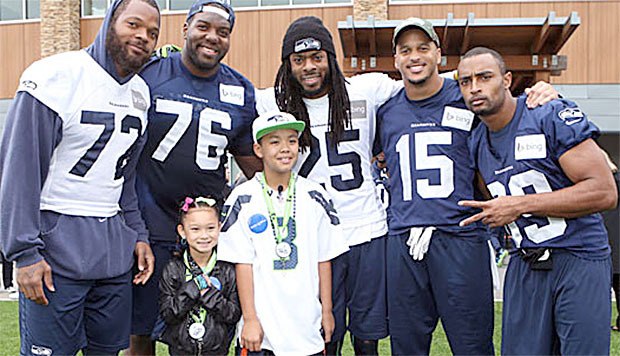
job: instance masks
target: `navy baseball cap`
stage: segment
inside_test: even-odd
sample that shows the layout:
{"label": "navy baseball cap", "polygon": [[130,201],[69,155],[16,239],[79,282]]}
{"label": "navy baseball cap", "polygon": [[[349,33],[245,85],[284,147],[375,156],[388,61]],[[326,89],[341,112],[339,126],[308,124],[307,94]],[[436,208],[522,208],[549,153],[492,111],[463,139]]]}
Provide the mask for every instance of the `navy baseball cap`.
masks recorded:
{"label": "navy baseball cap", "polygon": [[[233,9],[228,0],[198,0],[193,3],[187,15],[186,22],[190,22],[191,17],[198,13],[205,12],[210,12],[215,13],[223,17],[230,23],[231,31],[233,30],[235,19],[235,14]],[[219,8],[220,5],[223,9]]]}

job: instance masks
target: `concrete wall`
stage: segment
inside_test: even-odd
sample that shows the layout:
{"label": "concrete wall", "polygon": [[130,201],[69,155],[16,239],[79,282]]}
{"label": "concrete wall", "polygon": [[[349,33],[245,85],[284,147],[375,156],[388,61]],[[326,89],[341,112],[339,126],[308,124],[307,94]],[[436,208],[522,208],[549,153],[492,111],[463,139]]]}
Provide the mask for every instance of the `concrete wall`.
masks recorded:
{"label": "concrete wall", "polygon": [[603,132],[620,132],[620,84],[589,84],[563,85],[555,84],[554,86],[564,97],[572,100],[578,103],[581,109],[589,116],[592,121],[596,123]]}

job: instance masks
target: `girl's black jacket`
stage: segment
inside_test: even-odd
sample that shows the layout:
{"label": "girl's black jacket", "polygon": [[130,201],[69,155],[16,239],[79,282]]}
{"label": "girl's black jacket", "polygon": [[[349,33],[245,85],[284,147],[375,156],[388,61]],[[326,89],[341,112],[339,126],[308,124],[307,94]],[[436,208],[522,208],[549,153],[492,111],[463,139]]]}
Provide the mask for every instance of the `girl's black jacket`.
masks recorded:
{"label": "girl's black jacket", "polygon": [[241,316],[241,312],[237,290],[234,265],[223,261],[218,261],[209,276],[218,278],[222,286],[220,291],[211,286],[202,297],[197,285],[193,280],[186,281],[185,275],[186,269],[182,257],[174,257],[164,269],[162,276],[159,282],[160,296],[159,301],[160,313],[166,324],[166,328],[161,338],[162,341],[169,345],[171,354],[196,355],[199,351],[198,342],[189,336],[189,327],[194,321],[189,312],[199,303],[208,311],[204,323],[206,331],[202,341],[200,355],[226,355],[234,328]]}

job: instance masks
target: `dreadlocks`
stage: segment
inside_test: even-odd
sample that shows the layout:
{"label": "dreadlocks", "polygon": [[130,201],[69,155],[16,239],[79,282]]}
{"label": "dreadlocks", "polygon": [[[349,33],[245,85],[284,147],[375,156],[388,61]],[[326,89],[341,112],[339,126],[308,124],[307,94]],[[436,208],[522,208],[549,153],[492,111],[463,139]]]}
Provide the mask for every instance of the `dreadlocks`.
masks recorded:
{"label": "dreadlocks", "polygon": [[[343,133],[346,127],[351,125],[350,104],[348,93],[346,89],[346,79],[342,73],[334,55],[328,52],[329,71],[326,76],[324,85],[328,86],[329,107],[328,126],[332,144],[335,145],[341,140]],[[304,150],[311,145],[310,118],[303,100],[303,88],[297,81],[292,73],[290,61],[287,57],[282,62],[277,74],[274,86],[276,102],[280,110],[293,114],[297,119],[306,123],[306,127],[300,139],[300,147]]]}

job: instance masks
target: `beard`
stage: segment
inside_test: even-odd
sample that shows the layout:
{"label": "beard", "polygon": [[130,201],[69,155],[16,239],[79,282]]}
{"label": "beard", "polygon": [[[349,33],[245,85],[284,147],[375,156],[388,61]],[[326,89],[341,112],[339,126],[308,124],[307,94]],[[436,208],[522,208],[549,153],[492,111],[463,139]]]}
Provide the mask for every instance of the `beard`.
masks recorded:
{"label": "beard", "polygon": [[[150,54],[146,53],[141,56],[135,56],[130,54],[127,47],[129,43],[122,43],[112,25],[107,33],[106,44],[106,48],[114,63],[124,71],[131,74],[137,73],[142,66],[148,61]],[[133,44],[142,48],[143,48],[147,45],[144,41],[136,40]]]}
{"label": "beard", "polygon": [[[477,108],[472,108],[471,111],[475,114],[479,116],[486,116],[493,115],[499,112],[501,109],[505,100],[505,94],[500,94],[495,100],[491,100],[488,96],[483,98],[486,100],[487,104],[485,107]],[[468,107],[472,105],[469,103]]]}
{"label": "beard", "polygon": [[319,88],[312,90],[306,90],[296,79],[295,81],[297,85],[300,89],[302,96],[307,98],[316,96],[327,91],[326,89],[331,81],[331,73],[324,77]]}
{"label": "beard", "polygon": [[407,81],[411,84],[415,86],[421,86],[425,84],[431,76],[432,75],[428,75],[424,77],[419,79],[407,79]]}
{"label": "beard", "polygon": [[227,53],[228,50],[224,50],[220,49],[220,51],[216,57],[214,61],[206,61],[201,59],[198,53],[197,45],[195,41],[191,41],[188,36],[184,47],[184,51],[187,51],[187,54],[192,65],[197,69],[202,72],[209,72],[213,70],[218,67],[221,61]]}
{"label": "beard", "polygon": [[496,114],[500,109],[502,107],[498,106],[489,106],[489,107],[477,109],[478,110],[472,110],[473,113],[479,116],[487,116]]}
{"label": "beard", "polygon": [[305,97],[313,97],[323,92],[327,86],[326,81],[323,81],[321,85],[318,89],[312,90],[306,90],[302,88],[302,95]]}

